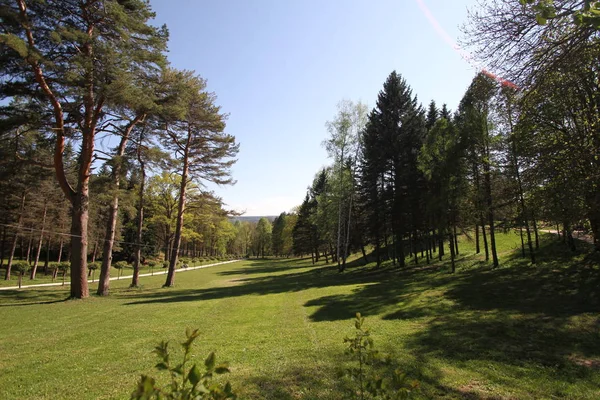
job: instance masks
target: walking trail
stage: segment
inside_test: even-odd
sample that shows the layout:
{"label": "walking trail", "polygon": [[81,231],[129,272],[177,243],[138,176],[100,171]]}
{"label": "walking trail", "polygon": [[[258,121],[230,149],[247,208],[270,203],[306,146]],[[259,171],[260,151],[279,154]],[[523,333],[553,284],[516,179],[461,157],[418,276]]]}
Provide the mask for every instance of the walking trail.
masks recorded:
{"label": "walking trail", "polygon": [[[22,290],[26,289],[43,287],[56,286],[70,285],[70,282],[53,282],[55,283],[50,283],[27,285],[22,285],[20,289],[19,286],[1,287],[0,286],[0,290],[13,290],[18,289]],[[193,267],[183,268],[174,271],[178,273],[182,272],[206,268],[236,262],[241,260],[233,260],[210,264]],[[140,274],[139,277],[155,276],[165,274],[169,271],[164,270],[152,273],[148,273]],[[126,275],[128,276],[115,277],[111,277],[110,280],[115,280],[131,278],[134,276],[132,275]],[[97,280],[88,280],[88,283],[93,283],[97,282]]]}

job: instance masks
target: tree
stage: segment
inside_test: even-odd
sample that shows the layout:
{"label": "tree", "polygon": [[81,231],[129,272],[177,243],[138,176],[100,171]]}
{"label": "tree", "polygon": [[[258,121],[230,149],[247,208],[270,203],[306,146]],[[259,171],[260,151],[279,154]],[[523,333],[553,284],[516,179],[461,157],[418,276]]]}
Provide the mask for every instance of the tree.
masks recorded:
{"label": "tree", "polygon": [[[147,21],[154,16],[147,1],[135,0],[126,2],[114,1],[76,1],[72,0],[40,2],[16,0],[14,4],[3,6],[3,22],[0,35],[0,73],[11,78],[2,82],[0,89],[3,97],[21,94],[38,99],[51,110],[52,121],[46,128],[55,140],[54,167],[59,185],[72,205],[71,239],[71,297],[83,298],[88,296],[87,271],[88,224],[90,195],[89,186],[96,134],[103,128],[106,107],[120,102],[126,93],[135,90],[135,80],[131,78],[133,66],[152,64],[162,60],[166,42],[166,29],[152,27]],[[74,187],[69,181],[64,163],[65,141],[71,137],[80,143],[77,178]]]}
{"label": "tree", "polygon": [[272,231],[272,251],[275,256],[280,256],[284,254],[284,240],[285,242],[284,232],[288,215],[284,212],[273,220]]}
{"label": "tree", "polygon": [[177,99],[165,108],[164,115],[165,129],[163,133],[163,146],[173,152],[175,159],[179,162],[180,168],[179,172],[180,178],[177,217],[173,247],[166,281],[164,286],[174,286],[174,275],[182,235],[185,209],[187,200],[186,195],[188,186],[193,179],[210,181],[222,185],[235,183],[231,178],[230,168],[236,160],[234,158],[239,149],[234,137],[224,133],[225,123],[225,116],[215,104],[215,95],[206,91],[206,84],[204,80],[189,72],[166,70],[164,79],[173,81],[170,87],[171,94]]}
{"label": "tree", "polygon": [[255,242],[257,250],[257,257],[260,256],[264,258],[266,254],[270,252],[271,247],[272,243],[272,226],[268,219],[262,216],[259,220],[256,226],[256,231]]}
{"label": "tree", "polygon": [[[344,100],[338,104],[338,112],[334,120],[326,123],[330,136],[324,143],[330,158],[334,158],[334,168],[335,172],[330,178],[331,188],[335,189],[334,195],[338,210],[337,223],[337,233],[336,258],[340,272],[345,269],[350,233],[350,227],[352,212],[352,204],[354,196],[354,176],[359,148],[359,136],[366,123],[367,107],[360,102],[356,104],[348,100]],[[338,180],[334,184],[333,180]]]}
{"label": "tree", "polygon": [[[412,245],[415,246],[422,223],[419,219],[421,212],[419,208],[423,182],[422,176],[418,169],[417,155],[422,143],[425,130],[425,120],[424,113],[406,82],[394,71],[389,75],[378,97],[376,107],[370,115],[364,135],[361,168],[361,181],[363,201],[372,210],[368,218],[375,241],[378,255],[382,238],[394,263],[398,262],[402,268],[405,264],[404,238],[413,238]],[[381,223],[387,220],[392,221],[388,227]],[[388,243],[388,238],[392,238],[392,243]]]}

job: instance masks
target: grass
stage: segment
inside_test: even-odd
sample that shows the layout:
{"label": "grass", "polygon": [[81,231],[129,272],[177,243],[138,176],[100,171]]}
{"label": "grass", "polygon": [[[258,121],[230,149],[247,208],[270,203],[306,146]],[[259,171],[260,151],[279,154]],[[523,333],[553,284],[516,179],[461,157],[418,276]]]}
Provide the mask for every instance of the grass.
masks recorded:
{"label": "grass", "polygon": [[0,331],[0,399],[37,398],[109,399],[127,398],[140,374],[149,374],[167,379],[152,369],[156,361],[151,351],[158,340],[182,341],[185,327],[199,327],[203,332],[193,353],[201,360],[211,350],[217,350],[217,359],[231,362],[230,380],[243,399],[343,399],[351,383],[338,375],[347,362],[342,338],[353,333],[353,316],[358,310],[365,316],[377,348],[391,355],[396,366],[421,383],[419,398],[521,399],[554,398],[600,398],[600,273],[597,260],[584,251],[573,255],[551,236],[545,234],[535,267],[520,257],[519,237],[511,233],[497,235],[502,268],[490,269],[473,250],[473,244],[463,237],[457,274],[449,274],[447,262],[397,270],[386,264],[379,270],[355,260],[345,274],[337,274],[335,266],[312,266],[309,260],[251,260],[177,274],[175,288],[161,289],[164,276],[143,278],[141,289],[127,289],[128,280],[111,281],[112,295],[107,298],[93,297],[84,301],[65,301],[66,287],[0,292],[0,309],[3,325]]}

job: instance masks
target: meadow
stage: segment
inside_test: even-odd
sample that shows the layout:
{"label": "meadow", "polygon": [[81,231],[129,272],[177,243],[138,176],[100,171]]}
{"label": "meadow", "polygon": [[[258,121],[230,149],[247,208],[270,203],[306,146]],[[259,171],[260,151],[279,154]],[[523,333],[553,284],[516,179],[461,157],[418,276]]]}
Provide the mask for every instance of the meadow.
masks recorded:
{"label": "meadow", "polygon": [[600,275],[597,256],[583,250],[573,255],[552,234],[543,235],[536,266],[520,256],[519,237],[510,231],[497,237],[502,267],[491,270],[467,239],[462,237],[457,273],[449,274],[448,262],[409,264],[405,270],[396,269],[388,263],[379,268],[355,258],[341,275],[333,265],[312,265],[309,259],[254,259],[177,274],[174,288],[161,288],[165,276],[143,277],[141,289],[128,289],[129,280],[112,281],[112,294],[106,298],[94,297],[84,300],[64,300],[69,291],[62,287],[0,291],[0,399],[128,399],[140,374],[151,374],[166,384],[167,377],[153,369],[157,357],[151,352],[159,340],[182,341],[186,327],[200,328],[201,335],[193,352],[198,362],[214,349],[218,359],[230,361],[231,373],[227,376],[241,399],[347,399],[355,384],[342,374],[353,363],[344,351],[343,337],[354,334],[353,316],[361,311],[377,348],[393,360],[389,368],[399,369],[420,383],[415,398],[526,399],[549,398],[600,399]]}

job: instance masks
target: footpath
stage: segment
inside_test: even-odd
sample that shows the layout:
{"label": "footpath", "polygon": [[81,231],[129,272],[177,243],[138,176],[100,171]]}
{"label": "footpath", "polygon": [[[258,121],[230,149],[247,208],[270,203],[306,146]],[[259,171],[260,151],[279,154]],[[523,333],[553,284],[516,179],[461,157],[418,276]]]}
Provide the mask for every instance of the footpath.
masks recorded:
{"label": "footpath", "polygon": [[[28,285],[22,285],[20,289],[19,286],[0,287],[0,291],[5,290],[21,290],[35,288],[57,286],[65,286],[70,285],[70,282],[55,282],[53,283],[36,284]],[[237,260],[233,260],[204,265],[193,267],[184,268],[176,269],[175,272],[177,273],[189,271],[211,267],[240,261],[239,259]],[[148,273],[140,274],[139,277],[155,276],[160,275],[164,275],[169,271],[163,270],[152,273]],[[132,275],[126,275],[128,276],[114,277],[109,278],[110,281],[131,278],[134,276]],[[98,281],[97,279],[95,280],[88,280],[88,283],[94,283]]]}

